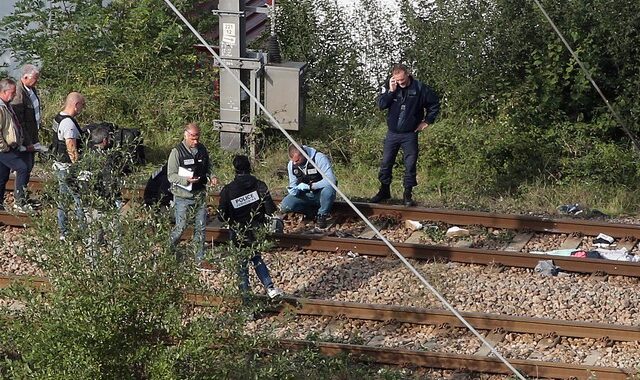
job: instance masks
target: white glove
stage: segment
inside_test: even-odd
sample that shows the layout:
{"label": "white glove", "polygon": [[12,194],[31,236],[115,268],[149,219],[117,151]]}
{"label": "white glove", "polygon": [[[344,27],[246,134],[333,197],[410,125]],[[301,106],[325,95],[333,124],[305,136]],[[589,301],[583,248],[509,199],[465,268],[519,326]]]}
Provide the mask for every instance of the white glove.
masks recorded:
{"label": "white glove", "polygon": [[310,190],[310,185],[305,183],[301,183],[297,185],[296,188],[297,189],[301,191],[305,192]]}

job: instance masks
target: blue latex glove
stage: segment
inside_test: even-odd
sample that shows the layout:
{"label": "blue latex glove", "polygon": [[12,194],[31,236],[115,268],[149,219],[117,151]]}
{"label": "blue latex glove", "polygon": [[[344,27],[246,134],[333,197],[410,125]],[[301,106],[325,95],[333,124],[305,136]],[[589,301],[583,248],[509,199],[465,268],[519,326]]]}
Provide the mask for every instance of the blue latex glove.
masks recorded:
{"label": "blue latex glove", "polygon": [[298,194],[299,190],[298,191],[297,187],[287,187],[287,190],[290,195],[292,195],[296,196]]}
{"label": "blue latex glove", "polygon": [[297,185],[296,188],[297,189],[301,191],[305,192],[310,190],[310,185],[305,183],[301,183]]}

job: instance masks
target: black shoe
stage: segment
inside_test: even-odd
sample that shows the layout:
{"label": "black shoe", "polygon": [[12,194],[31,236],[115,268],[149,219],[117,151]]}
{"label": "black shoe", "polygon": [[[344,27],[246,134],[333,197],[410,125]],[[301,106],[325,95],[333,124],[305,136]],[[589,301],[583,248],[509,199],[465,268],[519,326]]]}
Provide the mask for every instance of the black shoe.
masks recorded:
{"label": "black shoe", "polygon": [[416,205],[415,204],[415,203],[412,199],[412,191],[410,190],[405,190],[403,196],[403,202],[404,206],[409,207]]}
{"label": "black shoe", "polygon": [[316,218],[316,227],[322,229],[326,228],[328,224],[327,221],[328,215],[326,214],[318,214]]}
{"label": "black shoe", "polygon": [[379,203],[384,200],[390,199],[391,197],[390,190],[390,186],[388,185],[381,185],[381,186],[377,194],[372,198],[371,197],[370,203]]}

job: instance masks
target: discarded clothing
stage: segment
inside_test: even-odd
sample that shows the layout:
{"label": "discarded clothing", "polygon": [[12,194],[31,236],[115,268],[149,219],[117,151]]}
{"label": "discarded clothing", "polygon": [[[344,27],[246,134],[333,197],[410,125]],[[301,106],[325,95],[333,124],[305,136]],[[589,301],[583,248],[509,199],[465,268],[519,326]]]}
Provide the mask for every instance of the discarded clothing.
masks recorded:
{"label": "discarded clothing", "polygon": [[602,259],[598,251],[593,251],[577,250],[571,254],[572,257],[583,258],[587,258]]}
{"label": "discarded clothing", "polygon": [[563,256],[567,257],[572,255],[576,250],[577,249],[558,249],[560,250],[545,251],[547,252],[539,251],[533,251],[530,253],[537,254],[542,254],[558,256]]}
{"label": "discarded clothing", "polygon": [[614,238],[608,235],[601,233],[593,240],[594,245],[595,244],[612,244],[615,240]]}
{"label": "discarded clothing", "polygon": [[627,248],[622,248],[613,250],[598,248],[596,250],[602,258],[609,260],[623,261],[636,262],[640,262],[640,256],[633,255],[629,254]]}
{"label": "discarded clothing", "polygon": [[545,276],[555,276],[559,273],[559,269],[558,267],[554,265],[552,260],[542,260],[540,261],[539,261],[534,270],[535,272]]}
{"label": "discarded clothing", "polygon": [[577,215],[581,214],[584,210],[578,205],[580,204],[568,204],[566,205],[562,205],[558,207],[558,211],[561,213],[571,215]]}

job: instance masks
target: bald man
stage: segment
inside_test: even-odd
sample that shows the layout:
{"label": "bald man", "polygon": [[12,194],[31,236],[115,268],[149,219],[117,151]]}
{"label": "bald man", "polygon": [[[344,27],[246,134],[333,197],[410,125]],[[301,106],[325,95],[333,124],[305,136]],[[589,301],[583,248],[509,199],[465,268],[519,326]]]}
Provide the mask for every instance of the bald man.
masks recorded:
{"label": "bald man", "polygon": [[[81,113],[85,106],[85,99],[83,95],[77,92],[71,92],[67,96],[63,110],[55,116],[53,126],[53,152],[55,156],[54,170],[58,180],[59,186],[59,190],[61,198],[66,194],[71,196],[74,202],[76,215],[79,220],[83,220],[84,216],[81,205],[79,195],[74,192],[69,186],[68,178],[70,165],[80,160],[80,148],[79,144],[81,136],[81,129],[75,117]],[[60,234],[60,239],[64,240],[67,231],[66,226],[66,211],[64,205],[58,201],[57,217]]]}
{"label": "bald man", "polygon": [[[175,225],[170,238],[172,247],[176,247],[185,228],[189,214],[194,215],[194,228],[193,237],[197,250],[195,254],[195,265],[200,270],[212,270],[211,264],[204,260],[205,227],[207,222],[206,191],[207,183],[213,186],[217,185],[217,177],[211,174],[211,165],[207,149],[200,141],[200,127],[194,123],[189,123],[183,127],[184,139],[170,153],[167,165],[167,175],[171,186],[170,191],[174,195]],[[176,258],[181,262],[184,258],[182,252],[176,251]]]}
{"label": "bald man", "polygon": [[73,163],[79,160],[79,146],[78,141],[80,138],[81,132],[80,127],[75,117],[81,113],[85,106],[85,100],[81,93],[75,92],[70,92],[66,99],[64,108],[54,119],[54,125],[53,125],[55,141],[54,150],[57,161],[65,163]]}

